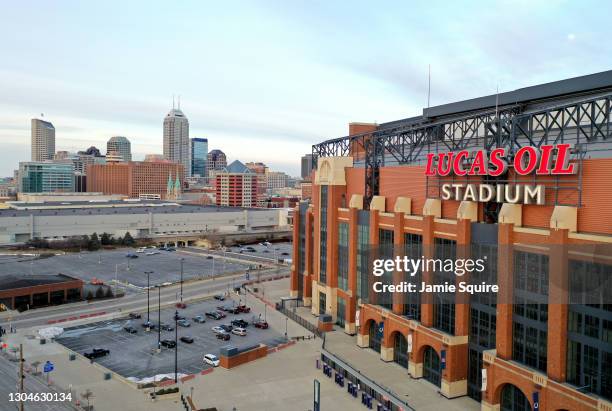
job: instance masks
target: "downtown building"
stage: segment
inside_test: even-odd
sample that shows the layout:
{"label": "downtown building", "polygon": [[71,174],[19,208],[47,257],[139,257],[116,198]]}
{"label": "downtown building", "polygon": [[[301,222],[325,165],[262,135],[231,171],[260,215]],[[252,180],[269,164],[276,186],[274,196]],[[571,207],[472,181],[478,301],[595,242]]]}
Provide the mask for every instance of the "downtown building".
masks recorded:
{"label": "downtown building", "polygon": [[[481,410],[612,410],[612,199],[609,187],[612,179],[612,71],[610,71],[424,109],[422,116],[382,124],[350,123],[348,136],[313,145],[314,176],[311,202],[302,202],[294,211],[293,259],[290,292],[316,316],[329,314],[339,329],[355,337],[355,345],[380,353],[381,360],[406,369],[406,385],[412,378],[424,379],[449,400],[466,395],[480,402]],[[378,277],[372,275],[373,258],[402,256],[447,259],[484,257],[487,261],[485,272],[468,276],[475,284],[481,280],[500,286],[497,294],[374,293],[375,281],[397,285],[412,278],[427,284],[456,283],[465,280],[454,273],[418,270],[413,278],[393,269]],[[525,193],[525,189],[540,190],[540,196]]]}
{"label": "downtown building", "polygon": [[42,161],[52,160],[55,153],[55,129],[52,123],[39,119],[31,119],[31,160],[35,162]]}
{"label": "downtown building", "polygon": [[107,148],[106,153],[107,157],[112,154],[121,156],[122,161],[132,161],[131,147],[131,143],[126,137],[120,136],[112,136],[107,142]]}
{"label": "downtown building", "polygon": [[222,170],[216,173],[215,177],[216,199],[216,204],[220,206],[241,207],[249,208],[258,206],[258,175],[238,160],[236,160]]}
{"label": "downtown building", "polygon": [[191,148],[190,152],[191,158],[191,176],[196,176],[202,178],[208,178],[207,160],[208,158],[208,138],[191,138]]}
{"label": "downtown building", "polygon": [[[130,198],[163,199],[178,199],[185,180],[185,170],[183,164],[174,163],[165,161],[148,161],[112,162],[105,164],[92,164],[87,166],[87,192],[124,195]],[[172,181],[172,187],[169,186]]]}
{"label": "downtown building", "polygon": [[165,159],[171,162],[182,164],[185,173],[189,176],[191,172],[189,128],[189,122],[187,118],[180,109],[180,101],[179,104],[179,109],[173,108],[165,117],[163,123],[163,154]]}

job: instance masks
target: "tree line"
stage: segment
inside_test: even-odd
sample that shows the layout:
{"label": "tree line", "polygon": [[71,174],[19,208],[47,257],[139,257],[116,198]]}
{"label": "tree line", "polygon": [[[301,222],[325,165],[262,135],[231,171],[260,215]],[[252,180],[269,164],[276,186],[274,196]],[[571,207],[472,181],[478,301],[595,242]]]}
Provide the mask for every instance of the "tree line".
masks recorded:
{"label": "tree line", "polygon": [[116,238],[112,235],[105,232],[99,236],[95,231],[92,235],[73,236],[66,239],[58,240],[51,240],[36,238],[29,240],[25,246],[30,247],[44,249],[85,249],[91,251],[99,250],[103,246],[111,246],[115,245],[128,246],[133,246],[136,242],[130,233],[126,232],[124,236]]}

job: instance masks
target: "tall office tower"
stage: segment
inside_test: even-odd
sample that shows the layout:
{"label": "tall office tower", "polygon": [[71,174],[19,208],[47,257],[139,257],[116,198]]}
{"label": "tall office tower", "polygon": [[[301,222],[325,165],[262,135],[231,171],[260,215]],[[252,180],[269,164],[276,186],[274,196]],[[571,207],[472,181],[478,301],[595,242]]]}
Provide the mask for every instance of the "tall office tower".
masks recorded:
{"label": "tall office tower", "polygon": [[109,139],[107,143],[107,155],[112,152],[118,153],[121,157],[123,161],[132,161],[131,147],[131,143],[126,137],[120,136],[114,136]]}
{"label": "tall office tower", "polygon": [[183,165],[186,173],[190,175],[191,170],[189,152],[189,121],[180,109],[180,101],[178,109],[174,108],[166,115],[163,124],[163,150],[164,158],[172,162],[178,163]]}
{"label": "tall office tower", "polygon": [[52,123],[38,119],[31,119],[31,161],[39,161],[52,160],[55,153],[55,129]]}
{"label": "tall office tower", "polygon": [[208,140],[205,138],[191,138],[191,175],[200,177],[207,178],[207,169],[208,145]]}
{"label": "tall office tower", "polygon": [[207,173],[209,182],[214,181],[214,174],[219,171],[224,169],[227,165],[227,159],[225,153],[218,149],[214,149],[208,153],[207,160]]}
{"label": "tall office tower", "polygon": [[301,175],[302,179],[309,179],[310,177],[311,172],[313,168],[313,159],[312,154],[305,154],[301,159]]}

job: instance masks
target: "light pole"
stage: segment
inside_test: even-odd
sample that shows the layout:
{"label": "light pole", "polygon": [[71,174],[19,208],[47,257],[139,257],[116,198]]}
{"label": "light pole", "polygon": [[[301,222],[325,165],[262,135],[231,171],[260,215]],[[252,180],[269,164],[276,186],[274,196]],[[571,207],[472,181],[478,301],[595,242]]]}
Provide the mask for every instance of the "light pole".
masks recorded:
{"label": "light pole", "polygon": [[150,274],[154,273],[152,272],[154,271],[146,271],[145,273],[147,276],[147,322],[150,322]]}
{"label": "light pole", "polygon": [[184,258],[181,258],[180,261],[181,270],[180,273],[180,301],[182,304],[183,300],[183,268]]}
{"label": "light pole", "polygon": [[175,323],[175,376],[174,380],[176,384],[178,381],[178,366],[177,368],[178,357],[178,310],[175,310],[175,317],[174,315]]}
{"label": "light pole", "polygon": [[162,349],[161,348],[161,287],[158,283],[157,287],[158,291],[158,342],[158,350]]}
{"label": "light pole", "polygon": [[286,340],[287,339],[288,331],[288,317],[285,318],[286,322],[285,335]]}

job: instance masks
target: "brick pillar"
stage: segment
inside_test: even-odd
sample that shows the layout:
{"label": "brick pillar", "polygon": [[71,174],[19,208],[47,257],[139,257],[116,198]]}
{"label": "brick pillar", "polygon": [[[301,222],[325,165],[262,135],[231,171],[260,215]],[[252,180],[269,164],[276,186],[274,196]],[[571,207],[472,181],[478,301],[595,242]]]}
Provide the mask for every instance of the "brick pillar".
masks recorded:
{"label": "brick pillar", "polygon": [[[403,231],[404,223],[404,212],[396,212],[394,216],[394,255],[403,257],[405,255],[404,248],[404,235]],[[393,303],[392,310],[394,314],[402,315],[405,301],[407,297],[404,293],[393,293]],[[404,275],[402,272],[396,271],[393,276],[393,284],[400,284],[404,279]]]}
{"label": "brick pillar", "polygon": [[499,287],[497,310],[496,335],[496,344],[497,356],[508,361],[512,359],[512,325],[513,307],[512,303],[513,299],[514,256],[513,247],[513,224],[506,223],[498,225],[498,256],[497,279]]}
{"label": "brick pillar", "polygon": [[293,240],[292,249],[294,258],[293,258],[292,262],[290,278],[290,297],[294,298],[298,296],[298,276],[303,274],[299,272],[300,261],[299,260],[305,257],[299,254],[300,230],[299,232],[300,220],[300,209],[299,205],[294,208],[293,213]]}
{"label": "brick pillar", "polygon": [[566,381],[566,365],[568,318],[568,305],[569,300],[568,289],[568,229],[551,229],[548,241],[550,245],[549,260],[549,290],[548,321],[547,374],[550,379],[562,383]]}
{"label": "brick pillar", "polygon": [[[378,256],[373,256],[372,254],[377,251],[379,243],[379,210],[370,210],[369,223],[370,223],[369,228],[370,257],[370,264],[373,258],[378,258]],[[368,267],[368,303],[373,304],[379,304],[379,299],[377,295],[372,288],[375,277],[371,275],[372,267]]]}
{"label": "brick pillar", "polygon": [[[434,216],[423,216],[423,254],[426,259],[434,257]],[[421,296],[421,323],[426,327],[433,327],[433,302],[431,294],[427,293],[423,293]],[[433,275],[431,272],[423,270],[422,275],[422,281],[428,284],[432,284],[433,280]]]}
{"label": "brick pillar", "polygon": [[313,185],[312,199],[313,201],[313,222],[314,226],[313,247],[313,263],[311,276],[312,280],[311,301],[311,311],[313,315],[318,316],[319,314],[319,293],[317,285],[319,281],[320,271],[320,231],[321,223],[320,214],[321,210],[320,195],[320,185]]}
{"label": "brick pillar", "polygon": [[357,269],[356,265],[357,259],[358,222],[358,214],[359,210],[356,208],[349,208],[349,223],[348,242],[349,246],[348,251],[348,287],[350,296],[347,300],[345,318],[346,319],[345,332],[351,335],[355,335],[356,329],[357,290]]}
{"label": "brick pillar", "polygon": [[313,239],[311,234],[313,223],[313,214],[309,209],[305,215],[306,220],[305,223],[305,232],[306,236],[305,247],[305,268],[303,286],[303,301],[305,306],[311,306],[312,300],[313,258]]}
{"label": "brick pillar", "polygon": [[[470,315],[469,294],[456,294],[455,320],[455,336],[462,336],[469,335],[469,319]],[[471,257],[470,245],[471,243],[471,220],[465,219],[460,219],[457,223],[457,259],[466,259]],[[456,285],[463,281],[469,282],[469,274],[465,273],[462,277],[456,276]]]}
{"label": "brick pillar", "polygon": [[342,198],[346,191],[345,186],[328,186],[328,197],[329,199],[327,221],[327,270],[326,293],[326,313],[331,314],[335,323],[337,316],[337,298],[338,276],[338,234],[339,230],[338,209],[342,204]]}

